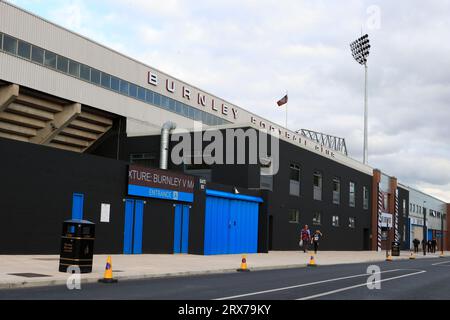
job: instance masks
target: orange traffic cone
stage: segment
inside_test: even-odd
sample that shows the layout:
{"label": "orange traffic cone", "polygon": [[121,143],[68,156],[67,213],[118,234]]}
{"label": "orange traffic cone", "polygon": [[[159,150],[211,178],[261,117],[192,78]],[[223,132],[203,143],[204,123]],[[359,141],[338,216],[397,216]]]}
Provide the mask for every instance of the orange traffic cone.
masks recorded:
{"label": "orange traffic cone", "polygon": [[308,262],[307,266],[310,267],[316,267],[317,265],[315,261],[315,258],[313,253],[311,253],[309,262]]}
{"label": "orange traffic cone", "polygon": [[393,261],[393,259],[391,255],[391,252],[389,252],[388,257],[387,255],[386,261],[390,261],[389,262]]}
{"label": "orange traffic cone", "polygon": [[415,259],[416,259],[415,254],[414,255],[413,251],[411,251],[409,259],[412,259],[410,260]]}
{"label": "orange traffic cone", "polygon": [[104,277],[103,279],[99,279],[98,281],[104,283],[115,283],[119,281],[117,279],[113,279],[112,266],[112,261],[111,256],[108,256],[105,268]]}
{"label": "orange traffic cone", "polygon": [[239,269],[237,269],[237,271],[242,272],[248,272],[250,271],[247,267],[246,255],[244,255],[242,256],[241,265]]}

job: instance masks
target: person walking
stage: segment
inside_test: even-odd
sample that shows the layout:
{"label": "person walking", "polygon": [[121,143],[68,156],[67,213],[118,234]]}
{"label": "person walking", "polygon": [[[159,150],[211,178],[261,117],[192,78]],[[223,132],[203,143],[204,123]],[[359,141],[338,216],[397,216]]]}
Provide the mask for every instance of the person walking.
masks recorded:
{"label": "person walking", "polygon": [[429,240],[427,242],[427,251],[428,253],[432,253],[432,242],[433,241]]}
{"label": "person walking", "polygon": [[431,246],[432,244],[432,253],[436,253],[437,244],[437,240],[434,238],[432,240]]}
{"label": "person walking", "polygon": [[419,246],[420,242],[416,237],[413,241],[414,251],[414,253],[418,253],[419,251]]}
{"label": "person walking", "polygon": [[426,255],[427,247],[427,242],[424,238],[421,242],[422,244],[423,253],[424,257]]}
{"label": "person walking", "polygon": [[305,225],[303,229],[301,230],[300,241],[301,245],[303,248],[304,253],[306,253],[307,250],[309,250],[309,244],[311,241],[311,234],[308,225]]}
{"label": "person walking", "polygon": [[322,236],[322,234],[320,230],[316,230],[312,237],[312,242],[314,246],[314,250],[315,254],[317,254],[318,246],[319,246],[319,242]]}

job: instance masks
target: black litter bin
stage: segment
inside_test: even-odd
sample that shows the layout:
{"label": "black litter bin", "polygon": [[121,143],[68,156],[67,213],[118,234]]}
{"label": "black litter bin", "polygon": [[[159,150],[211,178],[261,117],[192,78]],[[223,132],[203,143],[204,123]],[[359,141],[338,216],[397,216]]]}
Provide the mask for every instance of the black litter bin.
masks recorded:
{"label": "black litter bin", "polygon": [[394,241],[393,243],[392,241],[391,254],[393,256],[400,256],[400,242]]}
{"label": "black litter bin", "polygon": [[61,241],[59,271],[62,272],[67,272],[68,267],[73,266],[79,267],[81,273],[88,273],[92,272],[93,254],[93,250],[95,235],[95,224],[86,220],[68,220],[63,222],[63,227]]}

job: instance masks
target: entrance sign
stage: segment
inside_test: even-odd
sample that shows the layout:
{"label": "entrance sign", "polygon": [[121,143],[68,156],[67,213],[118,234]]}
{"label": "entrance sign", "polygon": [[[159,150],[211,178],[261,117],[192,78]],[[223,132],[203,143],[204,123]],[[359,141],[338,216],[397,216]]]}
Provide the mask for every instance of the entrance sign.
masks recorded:
{"label": "entrance sign", "polygon": [[128,181],[128,195],[171,200],[189,202],[193,202],[193,195],[195,183],[195,179],[191,176],[158,169],[148,168],[132,165],[129,166]]}

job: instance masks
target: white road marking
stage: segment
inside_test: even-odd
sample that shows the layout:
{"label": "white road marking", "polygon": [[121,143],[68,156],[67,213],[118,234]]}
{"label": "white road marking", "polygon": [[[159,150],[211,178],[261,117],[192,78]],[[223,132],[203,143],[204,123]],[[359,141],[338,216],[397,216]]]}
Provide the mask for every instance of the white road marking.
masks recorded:
{"label": "white road marking", "polygon": [[432,266],[434,266],[444,264],[450,263],[450,261],[443,261],[445,262],[441,262],[432,264]]}
{"label": "white road marking", "polygon": [[272,289],[262,291],[254,292],[226,297],[214,299],[215,300],[225,300],[238,298],[255,295],[280,291],[286,290],[303,287],[330,282],[348,279],[365,276],[367,277],[374,274],[377,274],[393,272],[405,270],[412,270],[410,269],[392,269],[394,270],[381,271],[383,272],[370,274],[367,273],[338,278],[323,280],[320,281],[291,286]]}
{"label": "white road marking", "polygon": [[[349,290],[360,287],[367,286],[367,283],[362,283],[364,284],[360,284],[352,286],[342,288],[322,293],[309,296],[297,299],[298,300],[308,300],[313,299],[324,296],[329,295],[340,292]],[[417,272],[399,276],[385,279],[372,282],[375,283],[373,284],[397,279],[415,275],[427,272],[424,270],[421,271]]]}

